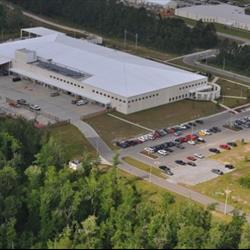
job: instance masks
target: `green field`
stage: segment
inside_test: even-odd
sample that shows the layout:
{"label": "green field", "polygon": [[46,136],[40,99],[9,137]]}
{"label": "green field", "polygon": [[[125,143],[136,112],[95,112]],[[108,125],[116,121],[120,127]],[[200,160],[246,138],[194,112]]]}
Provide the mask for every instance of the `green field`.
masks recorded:
{"label": "green field", "polygon": [[[224,110],[211,102],[202,102],[187,100],[178,102],[169,104],[143,111],[129,115],[124,115],[120,113],[116,112],[112,113],[115,115],[122,118],[134,123],[139,124],[151,129],[156,129],[169,127],[174,125],[203,117],[217,113]],[[126,139],[143,134],[147,133],[148,131],[129,124],[104,114],[99,116],[84,120],[89,123],[98,133],[104,140],[108,144],[115,149],[114,142],[118,140]]]}
{"label": "green field", "polygon": [[250,162],[245,160],[245,157],[250,155],[250,144],[240,145],[239,144],[238,148],[223,153],[212,158],[224,163],[222,164],[229,163],[236,165],[236,170],[231,173],[225,175],[217,178],[208,182],[197,185],[194,189],[204,194],[212,197],[223,202],[225,201],[225,195],[224,193],[227,188],[232,191],[229,201],[229,203],[235,207],[239,208],[248,213],[250,212],[250,189],[247,189],[241,186],[239,182],[240,178],[250,174]]}
{"label": "green field", "polygon": [[147,131],[131,125],[119,120],[112,117],[108,116],[108,114],[105,114],[85,120],[85,122],[86,122],[91,125],[108,145],[114,149],[118,149],[114,146],[114,142],[119,140],[126,139],[136,136],[140,134],[146,133]]}
{"label": "green field", "polygon": [[222,109],[214,104],[210,102],[203,102],[187,100],[183,100],[178,102],[165,105],[151,109],[143,111],[129,115],[125,115],[116,113],[116,115],[135,123],[137,123],[149,128],[153,129],[157,129],[171,126],[175,125],[202,117],[214,114],[218,112],[222,111]]}
{"label": "green field", "polygon": [[235,108],[246,104],[250,102],[248,100],[240,99],[230,98],[224,97],[220,99],[220,103],[230,108]]}
{"label": "green field", "polygon": [[49,134],[54,138],[64,147],[66,156],[65,156],[68,160],[81,158],[86,152],[93,154],[91,155],[96,155],[96,151],[94,149],[87,140],[82,134],[75,126],[69,124],[63,126],[51,128],[49,130]]}
{"label": "green field", "polygon": [[247,97],[247,94],[248,88],[243,86],[238,85],[223,79],[219,79],[216,83],[220,85],[222,88],[222,95],[229,96]]}

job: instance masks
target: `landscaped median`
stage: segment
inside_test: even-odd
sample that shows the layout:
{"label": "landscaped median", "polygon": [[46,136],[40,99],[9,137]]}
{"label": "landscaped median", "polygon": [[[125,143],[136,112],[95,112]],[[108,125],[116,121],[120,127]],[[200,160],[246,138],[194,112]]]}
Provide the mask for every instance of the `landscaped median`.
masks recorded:
{"label": "landscaped median", "polygon": [[142,170],[148,173],[152,172],[151,173],[151,174],[156,176],[162,178],[166,179],[167,177],[162,173],[160,169],[158,169],[153,166],[148,165],[142,162],[130,157],[124,157],[121,159],[130,165]]}

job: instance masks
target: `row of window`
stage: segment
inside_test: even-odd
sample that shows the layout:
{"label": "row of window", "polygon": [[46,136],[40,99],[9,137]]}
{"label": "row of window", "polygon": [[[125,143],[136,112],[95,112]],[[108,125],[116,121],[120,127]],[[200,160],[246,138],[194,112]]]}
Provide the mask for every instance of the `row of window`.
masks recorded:
{"label": "row of window", "polygon": [[99,92],[101,91],[92,90],[93,93],[98,94],[105,97],[110,98],[117,101],[121,102],[126,103],[126,101],[118,98],[105,93]]}
{"label": "row of window", "polygon": [[[98,94],[105,97],[110,98],[113,100],[114,100],[125,103],[127,102],[126,100],[123,100],[118,98],[105,93],[99,92],[101,91],[92,90],[93,93]],[[129,101],[128,100],[128,103],[132,103],[140,101],[147,99],[149,99],[159,96],[158,92],[157,94],[153,94],[148,96],[135,99]]]}
{"label": "row of window", "polygon": [[[188,98],[188,95],[188,94],[183,95],[185,94],[178,96],[177,96],[169,99],[169,102],[171,102],[179,100],[186,98]],[[192,95],[190,94],[189,94],[190,97]]]}
{"label": "row of window", "polygon": [[206,83],[207,82],[200,82],[195,84],[184,86],[179,88],[179,90],[184,90],[190,88],[199,86]]}
{"label": "row of window", "polygon": [[128,103],[132,103],[144,100],[150,99],[156,97],[160,96],[159,95],[158,92],[157,94],[153,94],[145,97],[143,97],[129,101],[128,102]]}
{"label": "row of window", "polygon": [[50,78],[60,81],[65,83],[79,88],[84,89],[84,86],[82,86],[78,84],[68,81],[64,79],[62,79],[58,77],[50,75]]}

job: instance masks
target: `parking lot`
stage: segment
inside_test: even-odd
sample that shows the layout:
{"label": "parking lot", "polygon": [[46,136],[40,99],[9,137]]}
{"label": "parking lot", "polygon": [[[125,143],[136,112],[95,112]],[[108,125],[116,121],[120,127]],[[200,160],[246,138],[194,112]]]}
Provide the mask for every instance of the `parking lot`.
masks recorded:
{"label": "parking lot", "polygon": [[[85,105],[79,106],[71,104],[72,100],[74,100],[74,97],[60,92],[60,96],[52,97],[51,98],[50,94],[56,91],[54,90],[31,82],[27,80],[25,80],[14,82],[12,81],[12,77],[0,77],[0,86],[1,106],[9,109],[10,108],[5,102],[5,97],[9,98],[13,100],[24,99],[30,104],[39,105],[43,111],[54,116],[56,116],[63,120],[72,119],[80,120],[80,117],[103,111],[105,109],[101,106],[90,102]],[[19,114],[23,115],[28,118],[32,119],[34,115],[34,112],[28,111],[22,108],[15,108],[11,107],[12,112],[16,111]]]}
{"label": "parking lot", "polygon": [[[225,168],[225,164],[230,164],[230,162],[219,162],[212,159],[212,156],[216,154],[209,151],[215,148],[221,151],[227,150],[227,143],[239,141],[244,138],[246,141],[250,139],[250,128],[245,128],[244,125],[242,130],[236,131],[222,127],[226,124],[233,123],[238,117],[241,118],[245,116],[250,116],[250,111],[245,112],[231,117],[231,115],[227,114],[205,120],[204,119],[204,124],[198,124],[194,127],[181,132],[183,135],[178,136],[173,133],[157,139],[153,140],[152,139],[140,144],[123,149],[120,153],[124,156],[128,155],[145,163],[157,168],[162,165],[166,166],[171,169],[173,176],[168,176],[168,181],[175,183],[179,183],[187,185],[194,185],[213,179],[219,176],[211,171],[214,169],[219,170],[225,174],[233,170]],[[212,132],[207,135],[202,136],[207,143],[200,142],[195,145],[192,145],[186,142],[181,144],[183,149],[178,148],[175,146],[166,147],[167,155],[165,156],[161,154],[157,151],[153,153],[154,159],[141,154],[146,149],[164,145],[167,142],[175,142],[176,138],[184,137],[193,134],[198,134],[202,130],[210,129],[213,126],[218,126],[219,132],[214,133]],[[195,158],[195,167],[187,164],[189,162],[193,162],[187,158]],[[186,163],[186,165],[176,164],[178,160]],[[203,158],[195,157],[195,154],[200,154]],[[162,147],[157,147],[157,149],[162,149]],[[167,151],[170,148],[171,153]],[[222,117],[226,117],[223,120]],[[233,148],[234,148],[229,146],[228,148]],[[156,155],[158,159],[155,159]]]}

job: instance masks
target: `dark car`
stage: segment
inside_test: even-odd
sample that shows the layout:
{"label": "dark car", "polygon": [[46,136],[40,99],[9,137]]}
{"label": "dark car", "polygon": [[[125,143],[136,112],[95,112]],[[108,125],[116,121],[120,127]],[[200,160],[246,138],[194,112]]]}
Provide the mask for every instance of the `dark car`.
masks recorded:
{"label": "dark car", "polygon": [[22,105],[28,105],[27,101],[23,99],[19,99],[18,101],[17,99],[17,104]]}
{"label": "dark car", "polygon": [[182,166],[186,165],[186,163],[184,161],[180,160],[176,160],[175,163],[179,165],[183,165]]}
{"label": "dark car", "polygon": [[192,162],[190,162],[186,163],[190,166],[195,167],[197,166],[196,163]]}
{"label": "dark car", "polygon": [[54,92],[50,94],[51,97],[55,97],[60,96],[60,93],[58,92]]}
{"label": "dark car", "polygon": [[204,121],[200,120],[196,120],[196,123],[200,124],[204,124]]}
{"label": "dark car", "polygon": [[184,146],[180,144],[181,145],[177,145],[176,148],[182,149],[182,150],[186,148]]}
{"label": "dark car", "polygon": [[75,105],[76,104],[78,100],[72,100],[71,103]]}
{"label": "dark car", "polygon": [[224,175],[224,172],[218,169],[213,169],[212,172],[213,173],[217,175]]}
{"label": "dark car", "polygon": [[209,151],[213,153],[219,154],[220,152],[221,151],[216,148],[210,148]]}
{"label": "dark car", "polygon": [[15,77],[11,80],[14,82],[22,81],[21,80],[21,78],[19,77]]}
{"label": "dark car", "polygon": [[228,170],[232,170],[236,168],[232,165],[230,164],[226,164],[228,165],[225,165],[225,168],[230,169]]}
{"label": "dark car", "polygon": [[234,142],[230,142],[226,144],[230,145],[229,146],[233,147],[237,147],[237,143]]}
{"label": "dark car", "polygon": [[159,170],[160,169],[163,171],[170,170],[170,168],[164,165],[159,166]]}
{"label": "dark car", "polygon": [[170,153],[173,153],[175,151],[169,148],[165,148],[166,151]]}

